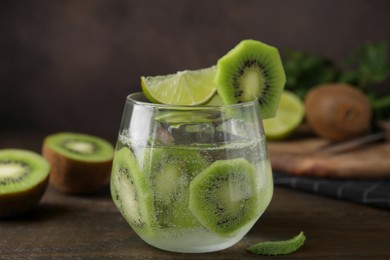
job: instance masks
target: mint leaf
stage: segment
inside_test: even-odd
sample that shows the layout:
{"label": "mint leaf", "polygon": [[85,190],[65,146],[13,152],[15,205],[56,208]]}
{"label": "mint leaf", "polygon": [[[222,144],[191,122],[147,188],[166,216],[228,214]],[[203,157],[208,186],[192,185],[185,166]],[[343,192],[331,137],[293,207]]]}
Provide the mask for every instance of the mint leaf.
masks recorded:
{"label": "mint leaf", "polygon": [[298,235],[290,239],[281,241],[270,241],[260,242],[247,248],[248,251],[255,254],[262,255],[283,255],[288,254],[294,252],[300,248],[304,243],[306,239],[306,238],[303,232],[301,231]]}

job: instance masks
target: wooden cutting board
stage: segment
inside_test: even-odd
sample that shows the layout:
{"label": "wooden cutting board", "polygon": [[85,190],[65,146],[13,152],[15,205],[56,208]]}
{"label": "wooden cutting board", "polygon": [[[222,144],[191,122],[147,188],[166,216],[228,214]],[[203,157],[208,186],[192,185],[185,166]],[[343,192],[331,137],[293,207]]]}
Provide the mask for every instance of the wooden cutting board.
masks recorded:
{"label": "wooden cutting board", "polygon": [[271,161],[274,171],[280,171],[294,175],[299,175],[342,178],[390,178],[390,142],[376,143],[359,147],[345,152],[327,155],[316,153],[316,150],[325,145],[329,144],[327,140],[313,137],[308,138],[300,138],[288,141],[278,142],[268,142]]}

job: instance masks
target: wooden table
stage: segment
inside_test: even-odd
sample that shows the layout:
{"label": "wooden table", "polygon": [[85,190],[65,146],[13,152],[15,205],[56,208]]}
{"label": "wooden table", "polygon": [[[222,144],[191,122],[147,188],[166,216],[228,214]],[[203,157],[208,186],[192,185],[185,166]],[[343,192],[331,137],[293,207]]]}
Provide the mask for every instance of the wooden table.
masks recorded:
{"label": "wooden table", "polygon": [[364,206],[304,193],[284,188],[277,187],[270,207],[253,228],[239,243],[232,247],[218,252],[198,254],[186,254],[166,252],[152,247],[143,242],[130,228],[121,217],[111,201],[108,189],[102,190],[99,194],[92,196],[70,196],[64,195],[51,188],[47,190],[39,206],[26,217],[12,220],[0,221],[0,259],[34,259],[46,257],[56,259],[100,259],[113,258],[140,259],[257,259],[263,257],[249,254],[244,248],[259,241],[285,239],[293,236],[302,230],[307,234],[307,240],[304,246],[298,251],[282,258],[303,259],[390,259],[390,212]]}
{"label": "wooden table", "polygon": [[[115,259],[119,258],[130,259],[261,259],[266,257],[249,254],[245,249],[258,241],[288,239],[303,230],[307,237],[306,243],[298,252],[282,257],[270,257],[274,259],[390,259],[390,211],[383,210],[328,198],[280,187],[276,187],[271,205],[250,232],[235,246],[218,252],[198,254],[186,254],[166,252],[152,247],[143,242],[130,228],[122,218],[112,202],[107,187],[94,196],[66,196],[49,187],[38,207],[23,218],[11,220],[0,220],[0,259]],[[11,147],[29,149],[39,151],[44,135],[2,134],[0,138],[0,148]]]}

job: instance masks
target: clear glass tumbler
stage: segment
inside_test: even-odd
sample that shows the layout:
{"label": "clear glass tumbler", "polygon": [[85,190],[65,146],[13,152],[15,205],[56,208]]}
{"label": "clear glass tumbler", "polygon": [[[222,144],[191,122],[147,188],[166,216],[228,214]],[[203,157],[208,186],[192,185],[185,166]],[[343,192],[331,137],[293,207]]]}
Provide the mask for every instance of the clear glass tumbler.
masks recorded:
{"label": "clear glass tumbler", "polygon": [[125,219],[132,228],[144,241],[153,246],[168,251],[194,253],[222,250],[235,244],[248,232],[269,205],[273,192],[273,181],[268,153],[257,100],[245,103],[222,106],[180,106],[149,103],[142,93],[134,93],[127,97],[118,138],[111,177],[111,190],[113,201]]}

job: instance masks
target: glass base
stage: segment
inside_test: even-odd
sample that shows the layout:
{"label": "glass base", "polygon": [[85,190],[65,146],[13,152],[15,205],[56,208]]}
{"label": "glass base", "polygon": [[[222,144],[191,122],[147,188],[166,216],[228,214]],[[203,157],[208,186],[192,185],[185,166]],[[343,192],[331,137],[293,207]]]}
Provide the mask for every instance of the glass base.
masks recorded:
{"label": "glass base", "polygon": [[159,230],[158,233],[151,236],[140,236],[144,241],[154,247],[167,251],[182,253],[199,253],[212,252],[222,250],[232,246],[240,241],[251,228],[253,226],[257,219],[255,219],[244,226],[236,233],[229,236],[218,235],[209,231],[204,228],[180,229],[175,229],[171,228],[166,230]]}
{"label": "glass base", "polygon": [[143,238],[144,241],[152,246],[153,246],[162,250],[181,253],[199,253],[212,252],[222,250],[232,246],[241,240],[244,235],[236,235],[232,237],[223,238],[215,235],[208,232],[201,236],[199,231],[194,232],[186,232],[186,234],[179,237],[181,238],[172,238],[162,237],[151,239]]}

